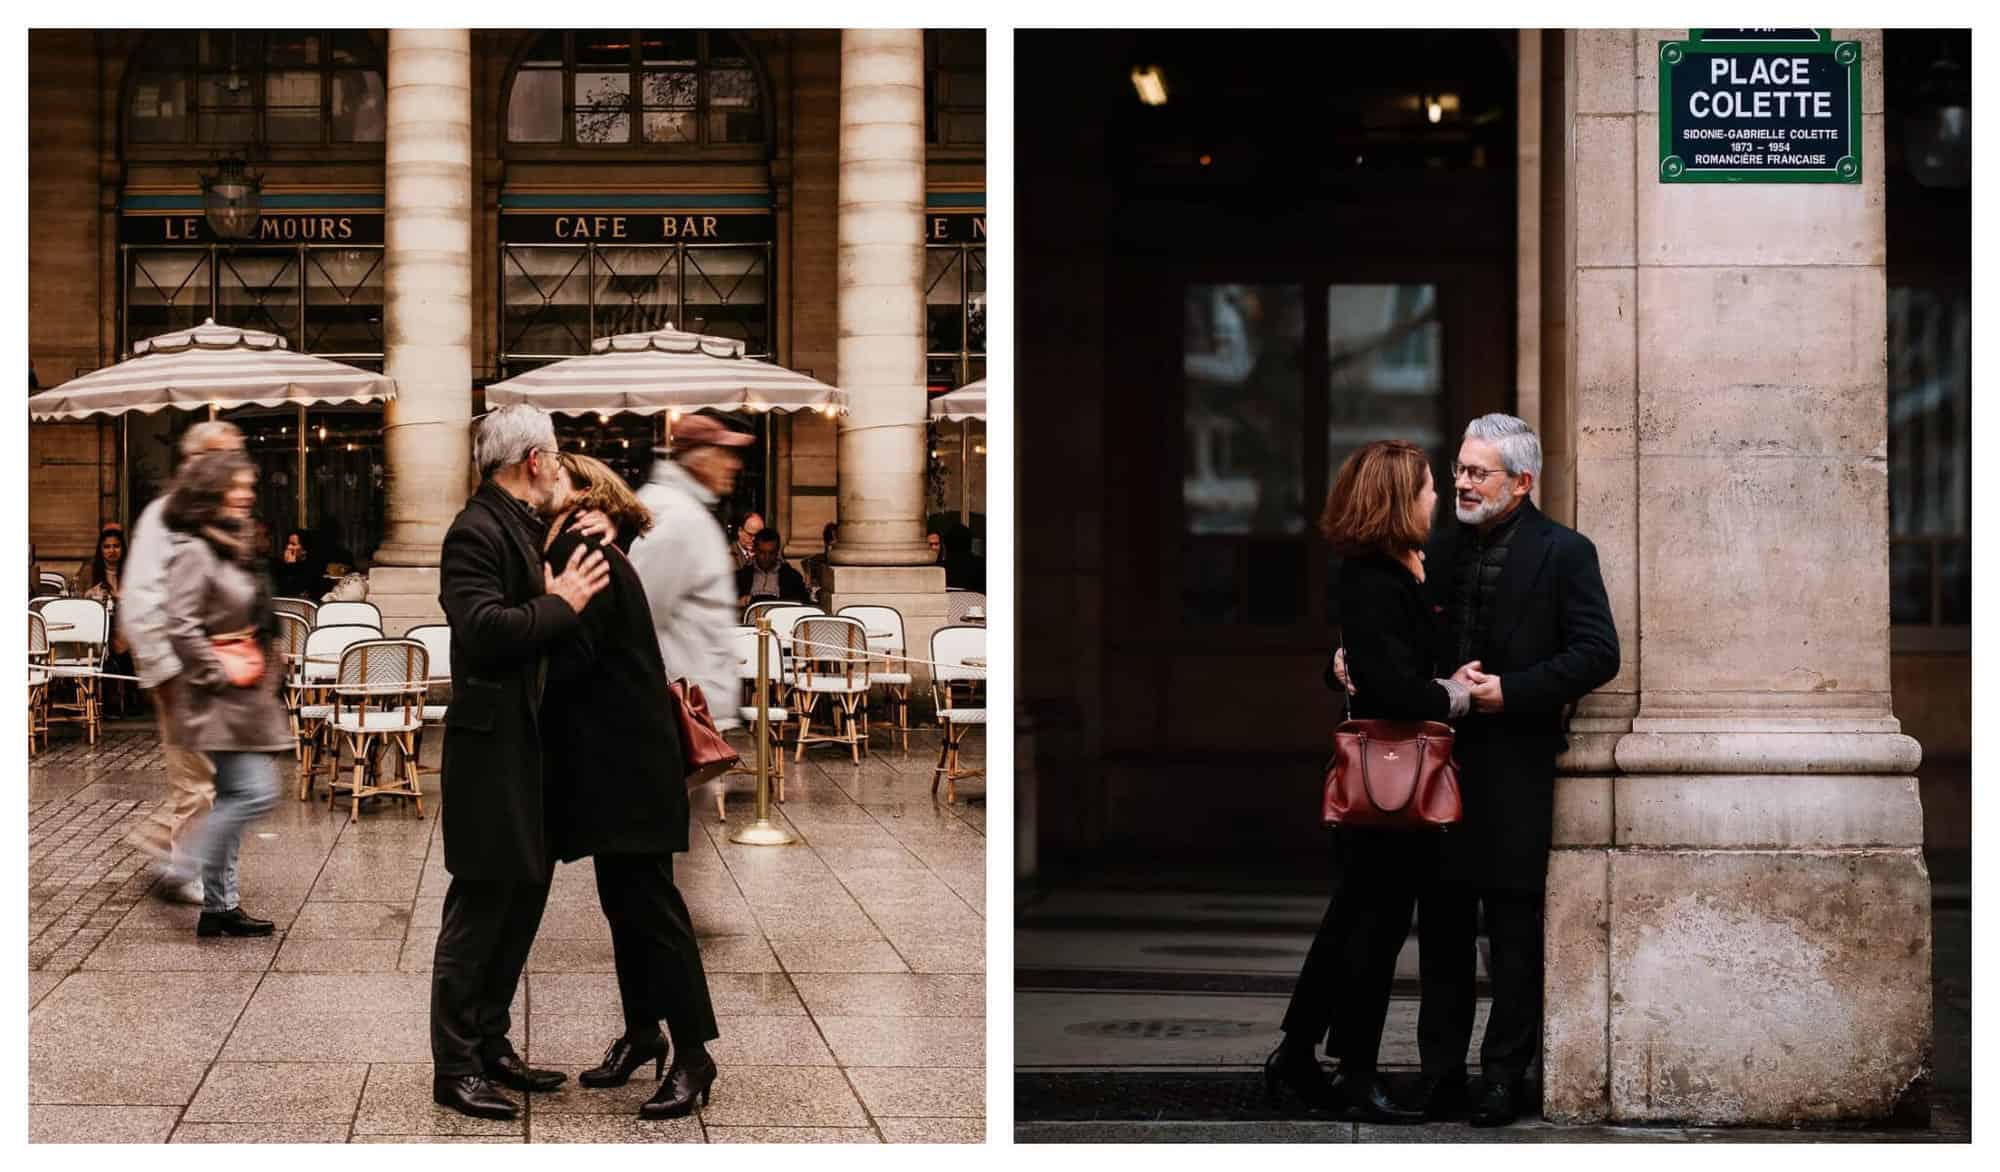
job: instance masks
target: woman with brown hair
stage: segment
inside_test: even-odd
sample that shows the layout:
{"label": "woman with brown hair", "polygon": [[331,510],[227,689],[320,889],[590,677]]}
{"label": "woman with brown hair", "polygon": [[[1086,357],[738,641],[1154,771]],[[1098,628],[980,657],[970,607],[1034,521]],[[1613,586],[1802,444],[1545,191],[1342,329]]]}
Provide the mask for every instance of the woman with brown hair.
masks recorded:
{"label": "woman with brown hair", "polygon": [[[545,825],[552,854],[566,862],[592,857],[602,909],[610,927],[625,1026],[600,1065],[578,1076],[584,1087],[617,1087],[649,1061],[663,1082],[639,1112],[645,1118],[674,1118],[706,1103],[718,1070],[705,1045],[719,1034],[690,915],[673,879],[673,853],[687,851],[690,813],[672,698],[644,587],[624,553],[651,525],[651,515],[613,468],[587,456],[565,453],[547,557],[552,565],[565,565],[579,544],[599,545],[565,525],[569,518],[593,508],[608,518],[618,534],[606,553],[611,583],[581,611],[581,631],[552,655],[543,706]],[[672,1067],[665,1069],[671,1037]]]}
{"label": "woman with brown hair", "polygon": [[197,935],[261,936],[273,933],[273,922],[249,917],[239,905],[237,863],[243,829],[273,806],[278,792],[276,755],[294,747],[289,724],[278,690],[285,673],[275,663],[276,624],[261,552],[254,544],[251,511],[256,501],[256,475],[253,463],[239,451],[218,451],[192,457],[175,473],[163,521],[175,535],[166,572],[167,636],[184,670],[178,680],[186,695],[169,709],[177,744],[213,759],[215,799],[191,852],[201,868],[203,909],[197,927]]}
{"label": "woman with brown hair", "polygon": [[[1337,881],[1328,909],[1299,977],[1283,1024],[1284,1038],[1265,1064],[1267,1086],[1274,1092],[1281,1082],[1312,1105],[1339,1111],[1346,1118],[1372,1122],[1414,1122],[1423,1113],[1399,1106],[1388,1094],[1377,1071],[1377,1057],[1400,948],[1407,937],[1417,892],[1436,864],[1435,841],[1406,833],[1344,827],[1334,829]],[[1342,465],[1320,521],[1321,531],[1342,559],[1339,574],[1339,614],[1349,671],[1356,687],[1349,718],[1446,721],[1463,715],[1469,707],[1469,685],[1461,678],[1438,677],[1445,642],[1443,618],[1423,596],[1424,554],[1438,497],[1424,451],[1405,441],[1376,441],[1356,450]],[[1329,1083],[1312,1051],[1331,1028],[1328,1051],[1341,1065]],[[1344,695],[1329,664],[1327,685]]]}

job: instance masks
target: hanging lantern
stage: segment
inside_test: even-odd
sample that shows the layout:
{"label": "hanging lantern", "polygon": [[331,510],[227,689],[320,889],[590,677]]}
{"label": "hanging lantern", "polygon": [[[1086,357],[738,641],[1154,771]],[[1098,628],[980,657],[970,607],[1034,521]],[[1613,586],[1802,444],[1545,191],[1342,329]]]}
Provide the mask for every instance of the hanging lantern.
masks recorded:
{"label": "hanging lantern", "polygon": [[244,160],[234,155],[219,160],[214,173],[201,175],[206,223],[218,237],[228,240],[248,240],[256,236],[261,216],[261,175],[250,173]]}

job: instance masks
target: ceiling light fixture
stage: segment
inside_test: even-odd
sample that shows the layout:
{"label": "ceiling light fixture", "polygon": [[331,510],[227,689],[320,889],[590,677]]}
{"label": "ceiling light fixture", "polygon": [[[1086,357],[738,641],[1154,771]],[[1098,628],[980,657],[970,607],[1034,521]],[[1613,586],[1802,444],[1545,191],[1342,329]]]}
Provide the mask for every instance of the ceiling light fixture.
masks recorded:
{"label": "ceiling light fixture", "polygon": [[1167,89],[1162,72],[1158,66],[1151,65],[1132,68],[1130,76],[1140,101],[1147,106],[1160,106],[1166,104],[1168,98]]}

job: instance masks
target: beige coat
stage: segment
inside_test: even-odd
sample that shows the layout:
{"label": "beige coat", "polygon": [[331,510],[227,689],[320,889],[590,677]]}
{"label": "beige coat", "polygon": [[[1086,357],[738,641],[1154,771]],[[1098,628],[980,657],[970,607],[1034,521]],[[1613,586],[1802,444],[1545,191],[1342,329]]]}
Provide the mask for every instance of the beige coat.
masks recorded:
{"label": "beige coat", "polygon": [[284,671],[272,645],[264,644],[266,668],[262,681],[245,689],[230,685],[209,641],[212,636],[261,626],[265,616],[256,613],[260,593],[257,575],[240,564],[222,559],[207,540],[193,538],[173,543],[166,575],[167,636],[183,670],[178,680],[187,687],[184,698],[170,709],[176,738],[181,746],[194,751],[290,751],[294,745],[280,695]]}

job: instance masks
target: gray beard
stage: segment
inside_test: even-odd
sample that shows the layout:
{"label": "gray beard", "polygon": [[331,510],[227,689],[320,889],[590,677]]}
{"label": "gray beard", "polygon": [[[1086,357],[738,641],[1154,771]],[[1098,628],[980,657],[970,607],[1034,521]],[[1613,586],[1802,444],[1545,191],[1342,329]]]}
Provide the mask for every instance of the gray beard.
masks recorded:
{"label": "gray beard", "polygon": [[1461,523],[1472,525],[1480,525],[1494,518],[1504,511],[1509,502],[1506,497],[1498,501],[1484,501],[1470,511],[1455,503],[1455,515]]}

